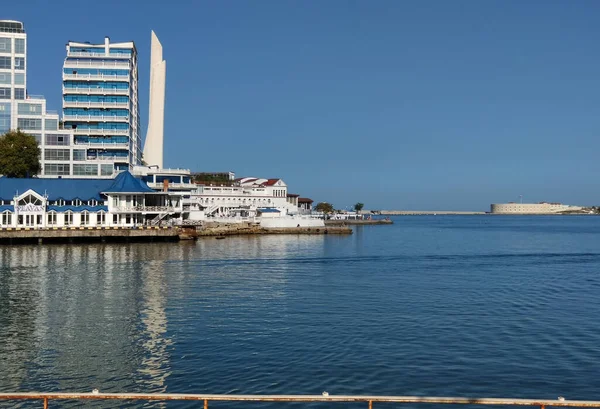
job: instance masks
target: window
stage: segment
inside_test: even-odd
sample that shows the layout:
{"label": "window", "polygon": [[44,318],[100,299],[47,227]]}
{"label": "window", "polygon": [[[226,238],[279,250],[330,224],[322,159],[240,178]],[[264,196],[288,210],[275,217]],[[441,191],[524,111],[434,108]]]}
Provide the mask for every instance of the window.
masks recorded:
{"label": "window", "polygon": [[41,115],[42,113],[42,106],[41,104],[19,103],[18,106],[18,114],[21,115]]}
{"label": "window", "polygon": [[0,134],[3,134],[8,131],[11,127],[11,104],[9,103],[0,103]]}
{"label": "window", "polygon": [[15,73],[14,76],[14,81],[15,85],[25,85],[25,74],[23,73]]}
{"label": "window", "polygon": [[0,73],[0,84],[7,85],[11,85],[11,77],[12,79],[11,73],[7,72],[9,73]]}
{"label": "window", "polygon": [[69,146],[70,144],[70,135],[49,134],[45,134],[45,144],[47,145],[58,146]]}
{"label": "window", "polygon": [[23,129],[40,130],[42,129],[42,121],[43,120],[39,119],[18,118],[17,126],[19,129]]}
{"label": "window", "polygon": [[106,215],[104,211],[100,211],[97,215],[96,224],[100,225],[104,225],[106,220]]}
{"label": "window", "polygon": [[117,225],[119,221],[119,215],[115,214],[113,216],[113,224]]}
{"label": "window", "polygon": [[25,197],[19,200],[18,203],[19,205],[24,206],[31,204],[37,206],[42,205],[42,201],[38,198],[37,197],[30,194]]}
{"label": "window", "polygon": [[54,211],[52,211],[47,214],[47,224],[48,226],[52,226],[57,224],[57,213]]}
{"label": "window", "polygon": [[88,225],[89,223],[89,212],[87,211],[85,211],[81,213],[81,225]]}
{"label": "window", "polygon": [[14,93],[14,98],[18,100],[24,100],[25,98],[25,90],[22,88],[15,88]]}
{"label": "window", "polygon": [[12,223],[12,213],[8,212],[10,211],[6,211],[2,213],[2,225],[11,225]]}
{"label": "window", "polygon": [[14,67],[15,65],[15,70],[25,70],[25,58],[23,57],[15,57],[15,62]]}
{"label": "window", "polygon": [[0,99],[11,99],[11,88],[0,88]]}
{"label": "window", "polygon": [[80,199],[76,199],[73,201],[73,205],[76,206],[80,206],[82,205],[82,201]]}
{"label": "window", "polygon": [[93,200],[90,200],[87,202],[89,206],[96,206],[98,205],[98,201],[94,200],[96,199],[91,199]]}
{"label": "window", "polygon": [[11,47],[12,39],[10,38],[0,38],[0,52],[10,53],[12,48]]}
{"label": "window", "polygon": [[45,165],[44,174],[47,175],[69,175],[70,173],[70,165],[68,164],[47,164]]}
{"label": "window", "polygon": [[96,164],[74,164],[73,167],[73,174],[75,175],[96,176],[98,173],[98,165]]}
{"label": "window", "polygon": [[65,226],[69,226],[73,224],[73,212],[69,211],[66,211],[64,215],[64,224]]}
{"label": "window", "polygon": [[74,149],[73,152],[73,160],[76,161],[85,161],[87,156],[86,154],[86,150],[82,149]]}
{"label": "window", "polygon": [[70,150],[68,149],[45,149],[44,152],[44,159],[47,160],[57,160],[66,161],[70,160]]}
{"label": "window", "polygon": [[16,54],[25,54],[25,39],[15,39],[14,50]]}
{"label": "window", "polygon": [[109,176],[113,174],[113,172],[114,168],[112,164],[101,164],[100,167],[100,174],[103,176]]}
{"label": "window", "polygon": [[58,119],[45,119],[45,129],[48,130],[58,130]]}
{"label": "window", "polygon": [[0,56],[0,69],[11,69],[11,57],[4,57]]}

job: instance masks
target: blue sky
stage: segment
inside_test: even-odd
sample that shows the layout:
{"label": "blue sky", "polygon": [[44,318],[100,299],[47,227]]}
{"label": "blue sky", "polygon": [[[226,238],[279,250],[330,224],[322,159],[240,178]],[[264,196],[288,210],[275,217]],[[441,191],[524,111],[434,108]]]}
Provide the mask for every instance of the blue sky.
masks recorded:
{"label": "blue sky", "polygon": [[26,0],[3,1],[0,18],[24,21],[28,35],[28,92],[47,96],[50,109],[61,109],[61,70],[67,40],[101,42],[106,35],[113,41],[135,41],[140,55],[141,112],[146,135],[150,30],[154,29],[162,42],[167,63],[167,93],[165,147],[165,166],[190,168],[199,171],[235,171],[238,176],[281,177],[290,185],[290,191],[343,208],[361,200],[370,209],[489,210],[489,203],[516,200],[523,194],[524,201],[559,201],[571,204],[600,205],[599,173],[600,119],[600,2],[538,0],[392,1],[284,0],[263,1],[105,0],[101,1]]}

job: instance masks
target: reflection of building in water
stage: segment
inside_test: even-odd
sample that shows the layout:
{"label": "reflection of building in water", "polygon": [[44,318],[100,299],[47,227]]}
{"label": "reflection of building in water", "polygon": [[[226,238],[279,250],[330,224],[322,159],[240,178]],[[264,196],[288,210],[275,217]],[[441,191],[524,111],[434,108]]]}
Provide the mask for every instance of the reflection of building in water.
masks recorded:
{"label": "reflection of building in water", "polygon": [[165,311],[167,284],[164,264],[166,259],[181,257],[176,247],[158,244],[141,246],[92,245],[72,246],[2,247],[0,252],[0,366],[7,375],[0,378],[0,388],[6,390],[80,390],[149,391],[156,392],[165,390],[165,381],[170,372],[170,358],[167,350],[171,340],[166,338],[167,318]]}

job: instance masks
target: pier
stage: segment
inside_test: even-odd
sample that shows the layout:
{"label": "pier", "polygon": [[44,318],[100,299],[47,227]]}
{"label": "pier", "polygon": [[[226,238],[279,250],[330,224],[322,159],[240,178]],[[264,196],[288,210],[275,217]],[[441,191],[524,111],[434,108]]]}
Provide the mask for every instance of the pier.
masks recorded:
{"label": "pier", "polygon": [[108,227],[74,227],[70,228],[64,227],[62,228],[8,228],[0,229],[0,244],[17,244],[70,243],[93,242],[127,242],[178,241],[180,232],[178,228],[162,227],[144,227],[130,228]]}

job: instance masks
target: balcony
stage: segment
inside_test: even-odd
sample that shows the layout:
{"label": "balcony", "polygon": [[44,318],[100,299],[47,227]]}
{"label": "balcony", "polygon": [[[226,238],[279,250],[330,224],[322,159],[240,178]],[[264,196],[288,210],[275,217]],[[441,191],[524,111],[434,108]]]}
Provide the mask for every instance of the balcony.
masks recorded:
{"label": "balcony", "polygon": [[133,206],[121,206],[113,208],[114,211],[119,212],[128,212],[155,213],[167,213],[176,211],[176,207],[166,206],[152,206],[137,205]]}
{"label": "balcony", "polygon": [[[170,190],[175,189],[184,189],[189,190],[196,189],[197,185],[193,183],[171,183],[171,181],[168,185],[168,189]],[[163,183],[159,183],[147,182],[148,186],[153,189],[158,190],[162,190],[164,186]]]}
{"label": "balcony", "polygon": [[129,116],[107,116],[79,115],[63,115],[64,121],[70,121],[70,120],[74,121],[97,122],[129,122],[130,118]]}
{"label": "balcony", "polygon": [[103,149],[129,149],[129,143],[117,143],[95,142],[79,142],[75,141],[75,146],[78,147],[83,147]]}
{"label": "balcony", "polygon": [[131,55],[123,54],[111,54],[107,55],[103,49],[98,49],[98,52],[68,52],[67,57],[80,57],[103,58],[120,58],[127,59],[131,58]]}
{"label": "balcony", "polygon": [[63,80],[93,80],[116,81],[120,81],[129,82],[130,78],[126,75],[94,74],[72,74],[63,73]]}
{"label": "balcony", "polygon": [[129,102],[96,102],[84,101],[86,102],[78,101],[63,101],[63,108],[73,107],[94,108],[114,108],[125,107],[125,108],[129,106]]}
{"label": "balcony", "polygon": [[73,129],[74,135],[101,135],[105,136],[118,135],[129,135],[130,130],[126,129],[89,129],[77,128]]}
{"label": "balcony", "polygon": [[118,89],[90,87],[88,88],[79,87],[75,88],[67,88],[63,87],[63,95],[68,94],[79,94],[102,95],[122,95],[129,96],[131,90],[127,89]]}
{"label": "balcony", "polygon": [[129,163],[129,156],[88,156],[87,159],[89,161],[106,161],[124,163]]}
{"label": "balcony", "polygon": [[99,61],[86,61],[70,60],[65,60],[64,68],[90,67],[93,68],[119,68],[130,69],[132,64],[126,61],[121,62],[107,61],[97,60]]}

